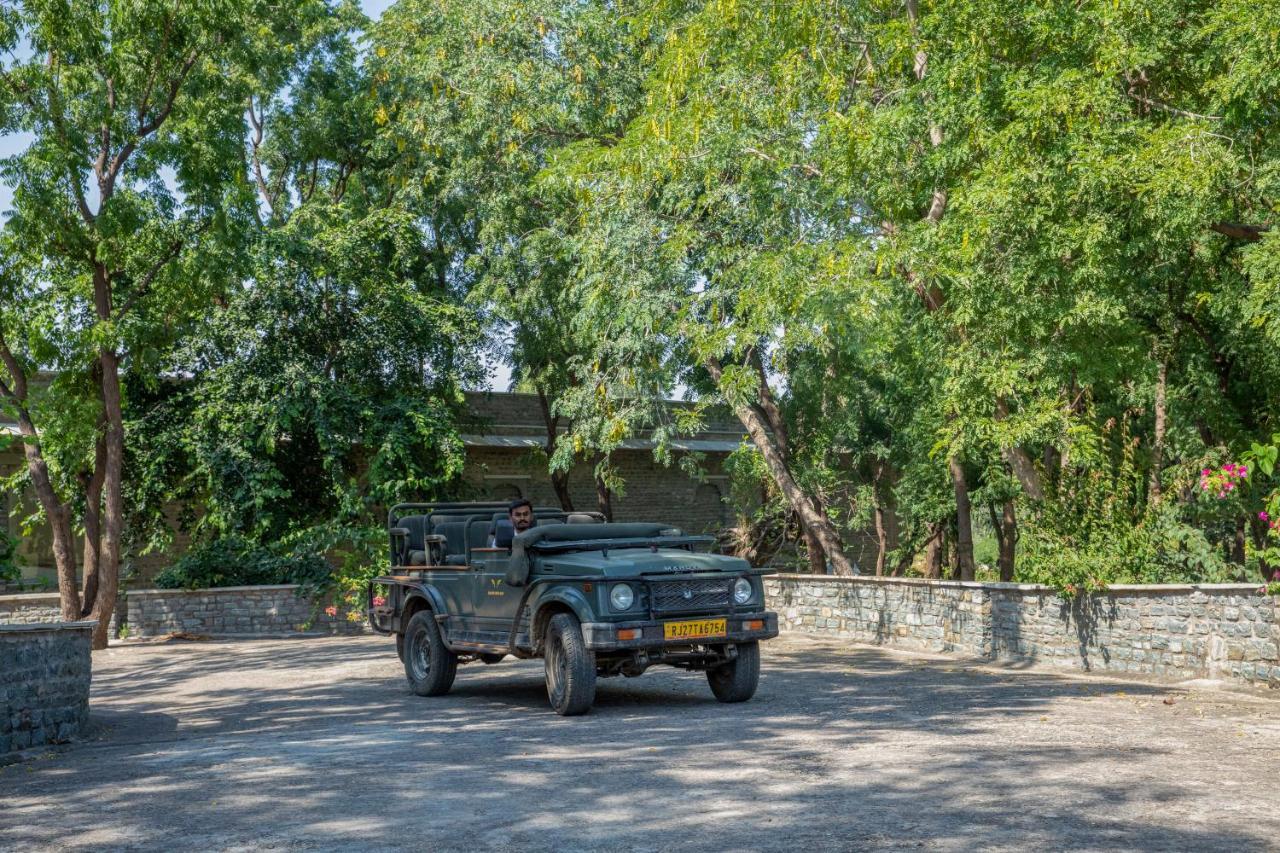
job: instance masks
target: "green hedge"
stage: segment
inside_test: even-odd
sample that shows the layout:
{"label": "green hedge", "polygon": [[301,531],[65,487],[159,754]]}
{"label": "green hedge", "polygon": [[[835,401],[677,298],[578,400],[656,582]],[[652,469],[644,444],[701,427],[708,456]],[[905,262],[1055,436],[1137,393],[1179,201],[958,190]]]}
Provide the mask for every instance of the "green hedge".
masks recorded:
{"label": "green hedge", "polygon": [[157,587],[165,589],[191,589],[261,585],[296,584],[315,588],[324,586],[329,579],[331,567],[322,555],[314,553],[282,554],[237,537],[225,537],[197,547],[157,575],[154,582]]}

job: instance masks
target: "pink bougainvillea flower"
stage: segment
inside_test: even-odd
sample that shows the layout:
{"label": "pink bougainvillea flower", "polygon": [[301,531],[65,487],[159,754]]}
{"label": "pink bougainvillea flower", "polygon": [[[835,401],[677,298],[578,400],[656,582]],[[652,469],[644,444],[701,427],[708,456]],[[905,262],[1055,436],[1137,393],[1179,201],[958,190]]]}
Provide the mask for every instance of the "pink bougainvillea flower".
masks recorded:
{"label": "pink bougainvillea flower", "polygon": [[382,596],[375,596],[372,600],[373,606],[378,607],[383,607],[386,603],[386,599]]}
{"label": "pink bougainvillea flower", "polygon": [[1268,512],[1264,511],[1260,511],[1258,514],[1258,518],[1264,522],[1269,520]]}
{"label": "pink bougainvillea flower", "polygon": [[333,617],[337,615],[337,610],[336,606],[330,606],[325,608],[325,612],[328,616]]}

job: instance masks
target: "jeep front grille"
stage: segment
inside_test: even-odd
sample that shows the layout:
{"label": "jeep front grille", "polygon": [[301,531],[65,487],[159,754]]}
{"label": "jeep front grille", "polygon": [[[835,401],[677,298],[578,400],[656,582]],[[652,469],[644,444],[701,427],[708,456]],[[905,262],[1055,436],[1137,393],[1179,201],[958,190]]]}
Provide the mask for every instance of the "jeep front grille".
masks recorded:
{"label": "jeep front grille", "polygon": [[726,608],[730,606],[732,578],[718,579],[694,579],[651,582],[653,600],[652,607],[655,612],[692,611]]}

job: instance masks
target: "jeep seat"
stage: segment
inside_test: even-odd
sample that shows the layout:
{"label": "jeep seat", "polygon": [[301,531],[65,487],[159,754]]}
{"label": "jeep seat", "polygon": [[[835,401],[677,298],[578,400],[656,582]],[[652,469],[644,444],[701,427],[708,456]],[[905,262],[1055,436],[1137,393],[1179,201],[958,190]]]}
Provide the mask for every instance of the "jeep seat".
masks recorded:
{"label": "jeep seat", "polygon": [[451,521],[434,526],[434,533],[445,537],[445,555],[444,564],[454,566],[466,564],[466,536],[465,531],[466,523],[462,521]]}
{"label": "jeep seat", "polygon": [[403,550],[399,558],[403,560],[405,565],[428,565],[427,552],[425,538],[429,527],[428,515],[410,515],[397,520],[397,525],[408,530],[408,536],[401,546]]}

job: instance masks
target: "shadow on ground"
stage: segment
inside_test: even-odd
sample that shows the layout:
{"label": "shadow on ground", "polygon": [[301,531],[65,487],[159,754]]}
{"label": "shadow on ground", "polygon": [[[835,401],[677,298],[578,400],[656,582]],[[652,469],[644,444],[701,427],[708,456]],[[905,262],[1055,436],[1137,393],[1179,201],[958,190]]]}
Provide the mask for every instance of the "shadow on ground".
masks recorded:
{"label": "shadow on ground", "polygon": [[[112,650],[94,677],[94,739],[56,757],[0,773],[0,845],[29,849],[51,844],[135,848],[299,845],[311,849],[715,849],[1016,848],[1268,849],[1280,825],[1268,810],[1233,796],[1219,784],[1228,777],[1280,781],[1270,755],[1229,739],[1218,745],[1205,719],[1161,704],[1167,687],[1087,681],[1031,672],[995,672],[943,661],[804,640],[773,644],[757,699],[741,705],[719,705],[699,675],[656,670],[637,680],[602,680],[594,712],[585,718],[561,719],[548,710],[538,661],[464,667],[450,696],[428,700],[408,694],[390,643],[373,637],[329,640],[217,643]],[[1244,804],[1240,820],[1214,819],[1211,811]]]}

